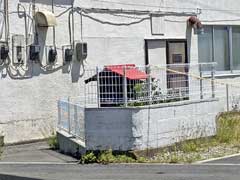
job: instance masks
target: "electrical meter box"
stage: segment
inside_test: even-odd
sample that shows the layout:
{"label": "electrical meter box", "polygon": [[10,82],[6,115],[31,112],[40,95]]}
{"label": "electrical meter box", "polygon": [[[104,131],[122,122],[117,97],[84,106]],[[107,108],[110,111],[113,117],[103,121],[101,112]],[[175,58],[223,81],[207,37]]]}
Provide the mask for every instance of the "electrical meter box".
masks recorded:
{"label": "electrical meter box", "polygon": [[12,63],[16,65],[24,64],[25,54],[25,40],[24,35],[13,35],[12,38]]}
{"label": "electrical meter box", "polygon": [[9,49],[7,45],[5,44],[6,45],[1,45],[0,50],[0,60],[4,61],[5,60],[6,60],[9,54]]}
{"label": "electrical meter box", "polygon": [[73,50],[71,49],[65,49],[65,58],[64,56],[65,62],[71,62],[72,60],[73,54]]}
{"label": "electrical meter box", "polygon": [[38,45],[30,45],[29,52],[29,59],[32,61],[39,61],[40,59],[40,55],[41,47]]}
{"label": "electrical meter box", "polygon": [[56,47],[52,46],[46,46],[47,59],[47,63],[48,65],[52,65],[56,63],[57,59],[57,51]]}
{"label": "electrical meter box", "polygon": [[62,46],[62,51],[63,55],[62,53],[63,60],[63,64],[66,64],[72,61],[73,59],[74,52],[71,45],[66,45]]}
{"label": "electrical meter box", "polygon": [[76,42],[75,45],[75,51],[76,59],[77,61],[81,61],[87,58],[88,52],[88,47],[86,42]]}

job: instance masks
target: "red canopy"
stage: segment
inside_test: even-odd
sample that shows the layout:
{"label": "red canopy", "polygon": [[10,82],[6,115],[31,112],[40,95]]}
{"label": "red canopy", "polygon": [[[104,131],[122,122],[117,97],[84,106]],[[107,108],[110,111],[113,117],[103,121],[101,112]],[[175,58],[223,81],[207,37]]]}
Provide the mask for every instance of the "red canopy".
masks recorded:
{"label": "red canopy", "polygon": [[146,73],[137,69],[135,65],[136,64],[126,64],[122,65],[113,65],[105,66],[105,68],[107,71],[111,71],[118,74],[122,76],[124,76],[124,67],[126,67],[126,69],[125,74],[127,79],[132,80],[137,80],[146,79],[148,77]]}

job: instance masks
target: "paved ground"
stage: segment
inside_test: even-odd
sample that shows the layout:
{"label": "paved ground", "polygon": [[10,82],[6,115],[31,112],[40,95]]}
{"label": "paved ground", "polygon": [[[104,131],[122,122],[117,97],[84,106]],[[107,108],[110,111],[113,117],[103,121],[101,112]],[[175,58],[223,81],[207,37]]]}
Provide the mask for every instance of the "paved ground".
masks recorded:
{"label": "paved ground", "polygon": [[76,162],[76,159],[66,156],[54,151],[50,150],[48,144],[45,142],[37,142],[39,143],[34,143],[22,145],[10,146],[4,147],[4,150],[0,162],[52,162],[59,163],[72,162]]}
{"label": "paved ground", "polygon": [[223,159],[196,165],[162,165],[154,164],[148,165],[144,164],[122,165],[82,165],[76,164],[76,160],[70,157],[55,152],[48,149],[48,145],[43,142],[31,144],[6,147],[3,158],[0,162],[0,180],[80,180],[78,179],[85,180],[126,180],[124,179],[133,180],[188,180],[240,180],[240,156]]}
{"label": "paved ground", "polygon": [[[239,165],[240,165],[240,156],[235,156],[233,157],[225,158],[218,160],[211,161],[206,163],[207,164],[224,164],[231,165],[229,164],[234,165],[236,165],[234,164]],[[240,180],[240,177],[239,178]]]}
{"label": "paved ground", "polygon": [[5,180],[9,179],[14,180],[24,180],[22,179],[31,180],[91,180],[127,180],[125,179],[134,180],[227,180],[239,180],[240,174],[240,166],[210,165],[143,165],[109,165],[105,166],[101,165],[74,165],[72,164],[66,165],[11,165],[0,165],[0,178]]}

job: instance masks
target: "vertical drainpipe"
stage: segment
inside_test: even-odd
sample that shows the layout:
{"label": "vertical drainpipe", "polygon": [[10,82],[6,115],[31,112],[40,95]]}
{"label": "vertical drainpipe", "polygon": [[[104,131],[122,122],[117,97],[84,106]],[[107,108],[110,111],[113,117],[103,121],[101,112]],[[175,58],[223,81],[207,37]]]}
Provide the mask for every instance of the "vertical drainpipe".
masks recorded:
{"label": "vertical drainpipe", "polygon": [[75,29],[74,20],[74,0],[72,3],[72,46],[73,48],[71,49],[74,49],[75,33]]}
{"label": "vertical drainpipe", "polygon": [[28,53],[28,33],[27,18],[27,13],[26,9],[23,5],[19,3],[18,6],[18,11],[20,11],[20,7],[22,7],[24,11],[24,18],[25,32],[25,54],[26,58],[25,56],[26,60],[26,64],[27,63]]}
{"label": "vertical drainpipe", "polygon": [[214,41],[214,37],[215,31],[214,30],[214,26],[212,26],[212,62],[215,62],[215,50]]}
{"label": "vertical drainpipe", "polygon": [[8,47],[9,45],[9,30],[10,32],[9,28],[10,30],[9,23],[9,19],[8,4],[8,0],[4,0],[4,14],[5,28],[5,41]]}
{"label": "vertical drainpipe", "polygon": [[[53,45],[55,49],[56,47],[56,33],[55,26],[53,26]],[[52,12],[54,15],[54,0],[52,0]]]}
{"label": "vertical drainpipe", "polygon": [[24,11],[24,16],[25,30],[25,47],[26,45],[25,49],[25,53],[26,57],[25,56],[26,63],[27,65],[28,57],[28,32],[27,17],[27,12],[24,6],[23,5]]}
{"label": "vertical drainpipe", "polygon": [[32,0],[32,15],[33,21],[34,25],[33,23],[34,31],[33,29],[34,37],[34,44],[35,42],[38,46],[39,45],[38,34],[36,22],[34,18],[35,17],[36,9],[36,4],[35,0]]}

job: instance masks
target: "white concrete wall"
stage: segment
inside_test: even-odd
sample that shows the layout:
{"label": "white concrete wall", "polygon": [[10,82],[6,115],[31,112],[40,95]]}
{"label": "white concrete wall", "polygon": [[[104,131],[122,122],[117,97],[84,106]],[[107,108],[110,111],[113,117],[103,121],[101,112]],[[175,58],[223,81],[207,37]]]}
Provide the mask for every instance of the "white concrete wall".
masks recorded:
{"label": "white concrete wall", "polygon": [[[68,31],[68,13],[56,19],[59,25],[56,28],[56,42],[58,49],[58,63],[50,71],[40,67],[38,63],[29,63],[24,69],[12,66],[0,66],[0,126],[6,137],[6,142],[15,142],[45,137],[35,129],[31,122],[37,122],[37,129],[45,129],[50,126],[55,128],[57,116],[57,109],[56,102],[59,98],[69,96],[83,96],[83,85],[81,76],[83,73],[83,68],[78,62],[73,62],[72,68],[66,66],[62,67],[61,46],[65,44],[69,44]],[[100,23],[84,16],[81,28],[80,16],[75,14],[75,40],[81,40],[81,29],[82,29],[83,41],[87,41],[89,53],[85,64],[85,68],[97,65],[113,64],[134,63],[140,65],[145,65],[144,39],[188,39],[190,63],[196,63],[198,55],[197,48],[197,37],[187,26],[186,22],[189,16],[164,16],[165,34],[162,36],[157,35],[155,36],[151,35],[150,19],[143,20],[142,22],[130,25],[118,26]],[[115,8],[142,10],[159,10],[158,5],[169,8],[160,8],[160,10],[177,12],[188,11],[195,12],[196,8],[215,9],[215,8],[222,9],[226,8],[231,9],[238,7],[240,2],[233,0],[210,1],[200,0],[190,0],[186,1],[178,0],[169,1],[163,0],[120,0],[122,1],[112,0],[109,3],[92,0],[75,0],[74,6],[88,7]],[[20,19],[16,13],[18,1],[22,2],[26,9],[29,9],[29,0],[9,0],[10,22],[10,30],[11,36],[14,34],[24,34],[24,22],[23,18]],[[208,20],[225,19],[232,19],[237,18],[237,14],[219,11],[202,10],[200,17],[206,24]],[[105,21],[129,23],[137,20],[136,19],[114,16],[108,14],[90,13],[92,17]],[[157,65],[165,62],[164,46],[159,45],[159,49],[150,49],[150,63]],[[46,30],[42,29],[39,30],[39,41],[42,47],[53,44],[52,39],[53,35],[52,28]],[[55,0],[56,5],[55,10],[55,14],[59,14],[71,6],[71,1],[67,0]],[[46,0],[36,0],[37,4],[37,9],[46,9],[51,10],[50,1]],[[222,24],[239,24],[239,21],[221,21]],[[44,65],[46,61],[44,52],[41,52],[42,58],[41,60]],[[6,129],[16,129],[16,131],[9,131]],[[29,133],[23,136],[22,132]],[[213,22],[212,23],[219,24],[220,22]],[[139,18],[147,17],[144,15]],[[14,125],[13,122],[19,122]],[[21,129],[20,133],[17,129]]]}
{"label": "white concrete wall", "polygon": [[155,107],[147,108],[126,108],[128,109],[116,108],[99,109],[89,108],[86,109],[85,120],[86,146],[86,150],[105,150],[109,149],[126,151],[127,150],[143,150],[147,148],[154,148],[163,147],[183,140],[192,139],[204,136],[211,136],[216,134],[216,115],[223,110],[218,100],[208,100],[210,101],[194,102],[180,102],[160,105]]}

